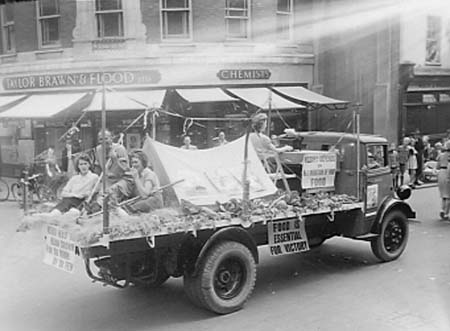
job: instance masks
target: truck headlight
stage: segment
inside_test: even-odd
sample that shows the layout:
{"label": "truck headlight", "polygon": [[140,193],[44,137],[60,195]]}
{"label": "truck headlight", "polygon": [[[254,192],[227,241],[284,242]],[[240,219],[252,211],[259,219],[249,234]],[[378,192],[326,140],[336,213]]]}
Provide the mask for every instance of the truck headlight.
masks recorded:
{"label": "truck headlight", "polygon": [[396,192],[397,196],[400,200],[404,200],[408,199],[411,195],[412,191],[410,187],[407,185],[403,185],[398,188],[397,188]]}

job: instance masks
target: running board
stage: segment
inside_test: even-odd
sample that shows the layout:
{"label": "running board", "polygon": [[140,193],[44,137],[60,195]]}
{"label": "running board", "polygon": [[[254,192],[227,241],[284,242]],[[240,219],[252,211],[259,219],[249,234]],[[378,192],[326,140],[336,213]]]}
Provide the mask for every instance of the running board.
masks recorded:
{"label": "running board", "polygon": [[353,239],[358,240],[370,241],[370,240],[378,237],[379,235],[380,234],[373,233],[369,233],[367,234],[355,237],[353,237]]}

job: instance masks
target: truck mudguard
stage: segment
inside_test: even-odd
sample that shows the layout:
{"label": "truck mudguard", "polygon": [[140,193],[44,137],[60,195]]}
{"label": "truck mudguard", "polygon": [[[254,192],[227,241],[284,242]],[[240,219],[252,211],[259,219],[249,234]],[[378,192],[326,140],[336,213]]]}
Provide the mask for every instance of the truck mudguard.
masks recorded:
{"label": "truck mudguard", "polygon": [[231,227],[223,228],[213,234],[206,242],[203,246],[196,260],[194,274],[196,274],[198,269],[199,263],[210,247],[219,241],[233,241],[238,242],[246,246],[251,252],[257,264],[259,260],[257,245],[255,241],[252,237],[247,231],[242,228],[234,226],[235,227]]}
{"label": "truck mudguard", "polygon": [[382,202],[378,209],[372,231],[379,234],[381,224],[386,214],[394,210],[400,210],[405,214],[408,219],[413,219],[416,217],[416,213],[412,209],[409,204],[408,204],[402,200],[397,199],[392,196],[387,196]]}

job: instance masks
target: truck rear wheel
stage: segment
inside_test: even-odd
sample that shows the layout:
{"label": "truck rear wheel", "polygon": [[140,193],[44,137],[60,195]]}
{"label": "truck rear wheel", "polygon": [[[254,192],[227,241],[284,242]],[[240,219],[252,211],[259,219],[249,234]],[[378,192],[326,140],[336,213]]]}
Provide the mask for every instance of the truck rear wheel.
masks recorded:
{"label": "truck rear wheel", "polygon": [[398,210],[387,213],[382,221],[380,232],[379,236],[371,241],[371,247],[374,254],[380,260],[385,262],[397,259],[403,252],[406,247],[409,235],[409,230],[407,218],[403,212]]}
{"label": "truck rear wheel", "polygon": [[252,254],[248,248],[241,243],[230,241],[226,241],[213,246],[207,253],[199,265],[198,275],[185,277],[185,286],[188,297],[196,304],[204,307],[219,314],[226,314],[241,309],[251,294],[255,285],[256,277],[256,263]]}

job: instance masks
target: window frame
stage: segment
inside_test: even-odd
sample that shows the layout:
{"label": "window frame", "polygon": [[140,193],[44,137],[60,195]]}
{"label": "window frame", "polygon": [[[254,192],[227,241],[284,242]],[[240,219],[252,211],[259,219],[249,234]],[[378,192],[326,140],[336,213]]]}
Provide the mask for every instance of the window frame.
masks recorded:
{"label": "window frame", "polygon": [[[372,143],[366,145],[366,160],[365,162],[369,173],[377,172],[381,169],[388,169],[389,167],[388,147],[386,144],[382,143]],[[379,165],[380,166],[371,168],[370,166],[369,157],[369,151],[370,153],[372,148],[374,149],[371,151],[375,151],[376,148],[380,148],[380,146],[383,153],[383,164],[379,164]],[[371,153],[373,156],[375,162],[376,160],[375,154]]]}
{"label": "window frame", "polygon": [[[124,11],[123,0],[119,0],[120,2],[120,9],[116,9],[100,10],[97,9],[97,0],[94,0],[94,11],[96,27],[96,33],[95,31],[96,38],[100,40],[117,39],[125,39],[125,18]],[[119,35],[113,36],[105,36],[104,31],[99,35],[100,30],[99,26],[100,20],[101,15],[115,14],[116,13],[122,14],[118,17],[120,17],[118,31],[119,29]],[[126,0],[124,1],[130,1]]]}
{"label": "window frame", "polygon": [[[193,37],[193,24],[192,19],[193,15],[192,10],[192,0],[187,0],[187,7],[171,8],[165,8],[164,5],[165,0],[160,0],[160,25],[161,41],[164,42],[192,41]],[[176,35],[170,36],[164,32],[167,32],[168,25],[165,19],[165,13],[169,12],[187,12],[187,16],[188,22],[187,27],[188,31],[186,36],[180,35]]]}
{"label": "window frame", "polygon": [[[6,4],[2,4],[4,5],[0,5],[0,23],[2,38],[1,42],[2,50],[2,54],[15,54],[16,52],[15,29],[15,20],[9,21],[7,21],[5,10],[6,10]],[[11,35],[7,38],[8,33],[7,33],[6,29],[10,30],[9,29],[12,25],[12,28],[13,26]],[[7,41],[10,37],[11,44],[11,48],[9,50],[7,46]]]}
{"label": "window frame", "polygon": [[[277,0],[276,19],[276,39],[280,42],[290,42],[293,40],[294,14],[294,1],[292,0],[287,0],[289,4],[289,12],[281,11],[278,10],[278,1],[280,1],[281,0]],[[280,39],[280,34],[278,30],[278,19],[282,16],[288,17],[288,38],[286,39]]]}
{"label": "window frame", "polygon": [[[225,13],[224,17],[225,21],[225,36],[226,40],[247,40],[251,39],[251,0],[244,0],[247,8],[241,9],[243,8],[228,7],[227,4],[228,0],[225,0]],[[229,34],[229,20],[246,20],[246,37],[239,37],[233,36]],[[236,16],[228,15],[228,11],[239,11],[237,10],[246,12],[246,16]]]}
{"label": "window frame", "polygon": [[[53,48],[57,47],[61,47],[61,33],[60,35],[61,29],[61,19],[60,4],[60,0],[54,0],[57,4],[57,9],[58,13],[57,14],[47,15],[41,15],[40,7],[41,1],[42,0],[38,0],[37,2],[36,0],[36,15],[37,27],[38,45],[40,49]],[[47,44],[43,45],[42,25],[42,21],[50,19],[55,19],[53,18],[58,18],[58,39],[55,43]]]}
{"label": "window frame", "polygon": [[[427,66],[440,66],[442,63],[442,45],[443,25],[443,21],[441,16],[435,15],[426,15],[426,25],[425,48],[425,61],[424,61]],[[429,61],[428,56],[429,47],[428,46],[429,41],[433,42],[437,45],[438,53],[438,61]],[[430,19],[436,19],[439,23],[439,29],[436,36],[429,37],[430,23]]]}

